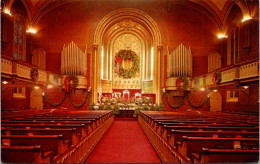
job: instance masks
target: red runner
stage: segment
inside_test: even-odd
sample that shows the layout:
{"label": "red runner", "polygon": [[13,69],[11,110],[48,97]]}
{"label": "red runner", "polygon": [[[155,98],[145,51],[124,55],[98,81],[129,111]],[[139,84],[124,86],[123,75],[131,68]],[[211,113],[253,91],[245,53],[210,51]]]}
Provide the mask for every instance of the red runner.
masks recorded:
{"label": "red runner", "polygon": [[85,162],[88,163],[161,163],[159,158],[153,148],[149,141],[145,135],[138,122],[136,121],[116,120],[104,136],[92,153]]}

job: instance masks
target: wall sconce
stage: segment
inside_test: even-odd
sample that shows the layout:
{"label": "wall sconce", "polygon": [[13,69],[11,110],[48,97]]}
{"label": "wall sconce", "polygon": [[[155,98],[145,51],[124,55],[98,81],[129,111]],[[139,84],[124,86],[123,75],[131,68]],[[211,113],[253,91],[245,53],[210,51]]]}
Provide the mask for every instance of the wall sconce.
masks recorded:
{"label": "wall sconce", "polygon": [[27,28],[29,29],[25,32],[29,33],[36,34],[37,32],[35,28],[29,27],[31,28]]}
{"label": "wall sconce", "polygon": [[8,81],[4,81],[1,83],[6,84],[8,83]]}
{"label": "wall sconce", "polygon": [[217,37],[219,38],[217,39],[221,39],[229,37],[224,33],[219,33]]}
{"label": "wall sconce", "polygon": [[215,92],[219,91],[215,89],[216,90],[212,90]]}
{"label": "wall sconce", "polygon": [[241,22],[244,22],[252,19],[252,17],[248,15],[247,15],[245,16],[244,16]]}
{"label": "wall sconce", "polygon": [[34,86],[34,89],[39,89],[41,87],[37,86]]}
{"label": "wall sconce", "polygon": [[241,91],[244,93],[248,96],[249,96],[249,86],[243,86],[244,89]]}
{"label": "wall sconce", "polygon": [[205,91],[205,88],[203,87],[199,89],[201,90],[199,91]]}
{"label": "wall sconce", "polygon": [[10,13],[10,9],[6,8],[3,10],[4,13],[9,15],[12,16],[11,11]]}
{"label": "wall sconce", "polygon": [[248,86],[243,86],[244,89],[248,89],[250,87]]}

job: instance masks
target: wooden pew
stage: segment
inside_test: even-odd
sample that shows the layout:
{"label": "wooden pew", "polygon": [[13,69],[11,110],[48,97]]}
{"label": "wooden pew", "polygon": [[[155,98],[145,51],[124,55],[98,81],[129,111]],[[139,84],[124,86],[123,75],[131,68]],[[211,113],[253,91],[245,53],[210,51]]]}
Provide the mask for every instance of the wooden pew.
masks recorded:
{"label": "wooden pew", "polygon": [[90,121],[76,122],[72,121],[72,122],[69,121],[65,122],[49,121],[40,121],[34,120],[36,121],[3,121],[0,123],[5,124],[32,124],[47,125],[45,126],[52,125],[84,125],[87,130],[88,134],[92,132],[94,130],[93,125],[94,124]]}
{"label": "wooden pew", "polygon": [[36,145],[34,146],[1,146],[1,158],[3,163],[51,163],[51,155],[53,155],[53,152],[51,151],[46,152],[42,152],[42,149],[40,145]]}
{"label": "wooden pew", "polygon": [[157,133],[159,133],[165,140],[170,135],[172,130],[181,130],[198,131],[240,131],[257,132],[259,131],[259,127],[227,127],[210,126],[206,127],[208,126],[170,126],[164,125],[163,129]]}
{"label": "wooden pew", "polygon": [[69,148],[69,141],[64,139],[63,135],[39,135],[35,136],[19,135],[1,135],[1,137],[2,145],[11,146],[30,146],[41,145],[41,147],[43,152],[47,152],[52,151],[56,157],[66,152]]}
{"label": "wooden pew", "polygon": [[87,136],[87,130],[85,129],[85,125],[83,124],[76,124],[60,125],[54,125],[50,124],[46,125],[48,124],[43,125],[39,124],[3,124],[0,126],[8,128],[20,128],[25,129],[23,128],[32,129],[44,129],[42,128],[49,129],[67,129],[76,128],[76,132],[81,134],[82,138],[83,137]]}
{"label": "wooden pew", "polygon": [[253,162],[254,163],[259,162],[259,150],[248,150],[220,149],[214,149],[202,148],[202,150],[200,154],[193,153],[192,156],[192,161],[195,163],[249,163]]}
{"label": "wooden pew", "polygon": [[230,131],[196,131],[178,130],[173,130],[172,129],[171,134],[167,139],[170,145],[173,146],[177,146],[177,142],[182,142],[183,136],[192,137],[207,137],[224,138],[259,138],[259,132],[248,132]]}
{"label": "wooden pew", "polygon": [[159,134],[164,127],[179,126],[183,126],[198,127],[221,127],[219,128],[224,127],[224,128],[227,127],[252,127],[254,128],[255,126],[254,125],[242,124],[239,125],[234,123],[235,124],[213,124],[215,123],[209,124],[204,124],[192,123],[186,124],[188,123],[167,123],[167,122],[165,123],[159,122],[157,126],[157,131]]}
{"label": "wooden pew", "polygon": [[60,135],[60,134],[64,136],[64,140],[69,140],[72,146],[78,143],[80,139],[81,135],[80,133],[77,133],[75,128],[69,129],[25,129],[13,128],[9,128],[1,127],[1,134],[4,135],[39,135]]}
{"label": "wooden pew", "polygon": [[191,154],[194,153],[199,153],[203,147],[206,147],[212,149],[217,149],[215,148],[222,149],[237,149],[238,147],[243,149],[243,144],[253,144],[256,149],[259,148],[259,138],[221,138],[201,137],[191,137],[183,136],[183,138],[182,142],[178,143],[177,144],[178,151],[184,156],[189,157],[191,157]]}

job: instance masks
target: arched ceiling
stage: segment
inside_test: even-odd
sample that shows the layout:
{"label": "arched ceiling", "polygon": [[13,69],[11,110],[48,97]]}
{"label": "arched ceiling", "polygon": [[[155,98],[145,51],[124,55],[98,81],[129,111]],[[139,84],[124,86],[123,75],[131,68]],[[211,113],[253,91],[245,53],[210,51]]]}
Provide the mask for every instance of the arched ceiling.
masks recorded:
{"label": "arched ceiling", "polygon": [[[165,1],[165,5],[170,5],[174,3],[182,4],[187,5],[196,9],[200,11],[205,14],[213,20],[220,29],[222,29],[225,24],[226,17],[227,17],[233,5],[237,4],[240,8],[244,16],[246,14],[251,14],[250,11],[256,0],[163,0]],[[44,15],[48,12],[55,8],[64,4],[67,3],[78,1],[83,1],[81,0],[21,0],[23,3],[27,11],[29,20],[32,25],[37,23],[41,18]],[[6,2],[9,3],[13,3],[14,0],[10,0]],[[7,4],[8,7],[11,4]]]}

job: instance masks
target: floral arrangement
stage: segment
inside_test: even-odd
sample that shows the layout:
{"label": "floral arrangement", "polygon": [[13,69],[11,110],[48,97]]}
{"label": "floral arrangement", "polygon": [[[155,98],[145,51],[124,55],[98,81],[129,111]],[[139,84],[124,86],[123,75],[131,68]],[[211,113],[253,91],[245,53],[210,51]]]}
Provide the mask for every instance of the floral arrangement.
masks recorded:
{"label": "floral arrangement", "polygon": [[[132,78],[139,70],[139,62],[140,64],[139,57],[136,53],[130,50],[121,50],[117,53],[115,57],[115,61],[116,73],[117,73],[125,79]],[[133,66],[129,69],[124,69],[122,65],[122,60],[123,60],[126,59],[132,60],[133,64],[132,64]]]}
{"label": "floral arrangement", "polygon": [[[78,80],[77,76],[73,75],[70,75],[66,77],[64,81],[65,87],[65,92],[70,92],[71,89],[75,89],[76,88],[78,84]],[[72,80],[72,84],[71,82]]]}
{"label": "floral arrangement", "polygon": [[38,68],[36,67],[32,67],[30,72],[30,76],[33,81],[37,81],[39,76]]}
{"label": "floral arrangement", "polygon": [[176,84],[177,88],[175,89],[179,90],[183,90],[187,89],[188,85],[188,79],[184,77],[183,79],[183,77],[179,77],[176,82]]}
{"label": "floral arrangement", "polygon": [[221,81],[221,72],[217,71],[214,73],[213,72],[212,78],[213,84],[219,84]]}

